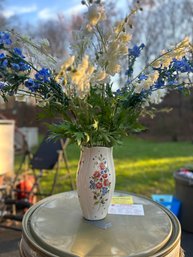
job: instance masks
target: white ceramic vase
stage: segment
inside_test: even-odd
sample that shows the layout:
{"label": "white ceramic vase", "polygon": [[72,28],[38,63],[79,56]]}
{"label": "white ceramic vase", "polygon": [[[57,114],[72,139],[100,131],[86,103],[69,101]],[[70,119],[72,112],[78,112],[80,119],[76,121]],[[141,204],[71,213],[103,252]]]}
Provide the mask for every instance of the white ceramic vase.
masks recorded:
{"label": "white ceramic vase", "polygon": [[108,212],[108,208],[111,202],[112,196],[114,191],[115,183],[115,173],[113,157],[112,153],[113,149],[106,147],[90,147],[92,148],[83,147],[81,153],[77,175],[77,190],[80,204],[84,218],[90,220],[100,220],[105,218]]}

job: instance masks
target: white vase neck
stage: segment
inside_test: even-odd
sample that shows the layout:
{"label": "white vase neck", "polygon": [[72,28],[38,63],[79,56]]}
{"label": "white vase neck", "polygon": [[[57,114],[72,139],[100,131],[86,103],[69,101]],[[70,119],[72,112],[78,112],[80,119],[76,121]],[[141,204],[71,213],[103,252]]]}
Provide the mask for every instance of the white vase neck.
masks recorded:
{"label": "white vase neck", "polygon": [[89,147],[85,146],[82,146],[81,149],[113,149],[113,147],[97,146],[93,146]]}
{"label": "white vase neck", "polygon": [[88,156],[97,155],[102,155],[100,154],[107,156],[109,155],[110,157],[113,153],[113,147],[83,147],[81,150],[81,154],[85,156],[90,155]]}

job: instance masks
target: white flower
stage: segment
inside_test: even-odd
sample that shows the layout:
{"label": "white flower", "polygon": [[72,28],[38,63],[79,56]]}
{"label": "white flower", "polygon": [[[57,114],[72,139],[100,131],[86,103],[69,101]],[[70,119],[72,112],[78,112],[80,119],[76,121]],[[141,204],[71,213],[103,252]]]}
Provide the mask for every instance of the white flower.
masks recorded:
{"label": "white flower", "polygon": [[163,99],[167,93],[167,90],[165,89],[159,89],[157,90],[152,92],[151,94],[147,99],[146,106],[149,106],[149,104],[157,104],[161,103]]}
{"label": "white flower", "polygon": [[110,60],[108,65],[106,69],[106,72],[112,76],[114,76],[116,74],[120,72],[121,68],[120,64],[117,64],[113,59],[111,60]]}
{"label": "white flower", "polygon": [[190,44],[190,40],[189,37],[185,37],[181,42],[177,44],[177,48],[189,48]]}
{"label": "white flower", "polygon": [[128,54],[128,47],[125,45],[120,45],[119,50],[119,55],[123,56]]}
{"label": "white flower", "polygon": [[94,84],[99,83],[103,83],[107,82],[109,78],[108,74],[104,71],[99,71],[95,73],[93,73],[93,75],[91,79],[91,83],[96,83]]}
{"label": "white flower", "polygon": [[162,67],[167,68],[169,67],[170,63],[171,63],[173,58],[172,57],[168,57],[168,58],[163,59],[162,63]]}
{"label": "white flower", "polygon": [[74,85],[76,86],[75,89],[79,96],[83,96],[87,94],[89,89],[90,89],[90,83],[91,77],[95,69],[89,62],[89,58],[86,54],[82,59],[82,63],[80,63],[75,71],[70,71],[68,75]]}
{"label": "white flower", "polygon": [[19,94],[15,94],[15,101],[20,102],[26,102],[28,98],[27,96],[23,94],[24,95]]}
{"label": "white flower", "polygon": [[109,56],[109,58],[112,58],[112,56],[116,56],[117,54],[118,48],[119,50],[120,42],[117,40],[115,40],[109,43],[109,44],[107,56]]}
{"label": "white flower", "polygon": [[47,103],[45,102],[47,101],[39,101],[38,103],[37,101],[37,106],[41,107],[45,107]]}
{"label": "white flower", "polygon": [[90,6],[88,10],[88,20],[90,25],[92,26],[96,26],[97,24],[100,20],[104,20],[105,18],[105,14],[104,9],[100,6],[96,4],[94,4]]}
{"label": "white flower", "polygon": [[15,101],[20,102],[27,102],[27,101],[29,97],[30,91],[23,85],[19,85],[18,89],[18,93],[16,94],[15,94],[14,98],[15,96]]}
{"label": "white flower", "polygon": [[159,77],[159,72],[157,71],[156,70],[153,74],[149,75],[149,76],[146,80],[142,81],[141,82],[140,84],[136,84],[134,91],[136,93],[140,93],[143,89],[146,90],[150,89],[151,86],[156,82]]}
{"label": "white flower", "polygon": [[134,92],[138,94],[140,94],[143,89],[143,84],[136,84],[135,87]]}
{"label": "white flower", "polygon": [[70,57],[66,59],[62,66],[62,69],[66,69],[71,66],[73,65],[75,58],[75,56],[70,56]]}
{"label": "white flower", "polygon": [[179,43],[177,45],[173,50],[168,52],[164,50],[162,50],[162,56],[151,64],[153,65],[151,66],[155,67],[159,67],[161,66],[167,68],[170,64],[174,58],[178,60],[180,60],[184,55],[185,57],[186,53],[190,51],[190,41],[188,37],[185,37],[184,40],[183,40]]}

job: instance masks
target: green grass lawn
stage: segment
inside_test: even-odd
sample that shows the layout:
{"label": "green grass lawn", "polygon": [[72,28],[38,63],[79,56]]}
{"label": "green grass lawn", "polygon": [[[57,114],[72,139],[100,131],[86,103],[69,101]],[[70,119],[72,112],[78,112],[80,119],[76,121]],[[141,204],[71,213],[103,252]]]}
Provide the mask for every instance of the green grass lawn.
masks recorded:
{"label": "green grass lawn", "polygon": [[[181,167],[188,166],[193,166],[193,144],[190,142],[161,142],[149,141],[137,138],[126,138],[121,146],[114,147],[114,158],[116,173],[116,189],[149,196],[153,193],[165,193],[174,194],[174,185],[173,172]],[[79,158],[79,148],[73,144],[67,146],[67,153],[70,169],[75,182],[77,166]],[[56,193],[70,190],[70,180],[65,178],[66,171],[63,165],[60,171],[55,192]],[[46,173],[42,180],[42,188],[46,191],[49,189],[53,178],[53,172]]]}

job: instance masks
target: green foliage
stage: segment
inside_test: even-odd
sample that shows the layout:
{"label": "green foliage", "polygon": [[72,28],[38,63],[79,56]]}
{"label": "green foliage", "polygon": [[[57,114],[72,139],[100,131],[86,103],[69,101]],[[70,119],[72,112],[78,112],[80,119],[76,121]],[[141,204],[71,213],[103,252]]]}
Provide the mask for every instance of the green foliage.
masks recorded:
{"label": "green foliage", "polygon": [[65,121],[59,124],[49,125],[49,128],[52,132],[51,138],[63,137],[67,137],[79,145],[90,146],[108,146],[110,147],[114,145],[119,144],[122,137],[127,135],[132,132],[142,131],[143,127],[138,121],[139,114],[141,110],[140,105],[134,102],[134,95],[132,101],[131,100],[128,94],[118,94],[112,91],[112,85],[108,84],[105,88],[104,85],[91,87],[89,96],[87,94],[83,100],[78,97],[71,98],[68,103],[67,109],[61,110],[63,117]]}

